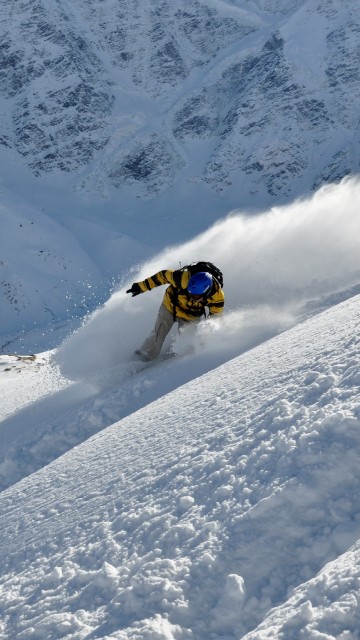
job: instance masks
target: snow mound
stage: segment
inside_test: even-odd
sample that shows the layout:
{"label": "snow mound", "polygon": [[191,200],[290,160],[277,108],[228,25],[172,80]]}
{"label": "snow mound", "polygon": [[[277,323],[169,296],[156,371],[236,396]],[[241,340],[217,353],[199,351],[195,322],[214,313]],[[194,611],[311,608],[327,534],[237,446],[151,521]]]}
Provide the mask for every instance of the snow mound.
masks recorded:
{"label": "snow mound", "polygon": [[85,637],[170,639],[235,638],[263,639],[272,637],[355,638],[360,621],[355,589],[360,577],[356,546],[360,535],[359,506],[359,422],[360,346],[359,325],[360,297],[355,298],[302,324],[164,396],[92,438],[0,496],[1,513],[0,548],[3,569],[0,584],[0,638],[66,637],[80,640]]}
{"label": "snow mound", "polygon": [[294,593],[285,604],[275,609],[256,630],[245,636],[243,640],[266,640],[283,637],[305,637],[310,640],[320,639],[325,640],[357,640],[360,621],[358,598],[358,587],[360,568],[360,545],[359,540],[349,551],[324,567],[314,579],[295,589]]}

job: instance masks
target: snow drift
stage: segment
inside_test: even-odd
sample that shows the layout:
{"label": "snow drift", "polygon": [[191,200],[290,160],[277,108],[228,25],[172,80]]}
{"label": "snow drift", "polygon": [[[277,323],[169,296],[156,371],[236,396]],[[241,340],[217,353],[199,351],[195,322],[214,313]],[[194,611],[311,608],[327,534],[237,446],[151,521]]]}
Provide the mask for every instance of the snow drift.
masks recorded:
{"label": "snow drift", "polygon": [[360,296],[299,325],[179,389],[98,434],[42,470],[0,494],[1,522],[0,639],[52,638],[120,640],[198,640],[219,638],[256,640],[306,638],[310,640],[357,640],[360,621],[358,601],[359,481]]}
{"label": "snow drift", "polygon": [[123,374],[122,366],[151,329],[164,291],[162,287],[132,299],[124,293],[132,281],[141,279],[163,268],[175,268],[195,260],[208,259],[219,265],[224,272],[226,301],[226,313],[223,319],[217,319],[200,328],[200,333],[188,338],[195,348],[201,340],[201,351],[217,355],[217,363],[226,361],[267,338],[287,328],[303,317],[353,294],[360,281],[360,268],[358,259],[360,248],[360,182],[356,179],[347,179],[340,184],[322,188],[313,197],[296,202],[288,206],[273,208],[261,215],[251,217],[235,212],[189,242],[167,248],[152,260],[142,265],[139,271],[130,274],[124,288],[116,292],[104,306],[93,314],[82,328],[68,339],[58,350],[57,359],[61,364],[64,375],[73,379],[91,378],[99,381],[99,370],[111,371],[115,383]]}

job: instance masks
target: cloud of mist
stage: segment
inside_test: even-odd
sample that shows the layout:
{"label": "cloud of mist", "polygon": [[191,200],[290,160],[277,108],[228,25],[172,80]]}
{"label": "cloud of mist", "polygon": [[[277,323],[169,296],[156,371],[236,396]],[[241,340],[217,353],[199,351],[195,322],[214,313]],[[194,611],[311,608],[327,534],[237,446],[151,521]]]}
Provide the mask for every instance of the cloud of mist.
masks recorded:
{"label": "cloud of mist", "polygon": [[[208,323],[209,338],[205,348],[215,353],[222,352],[227,359],[236,355],[294,324],[307,302],[314,301],[320,308],[322,299],[335,294],[360,282],[360,181],[354,178],[344,180],[341,184],[324,187],[311,197],[283,207],[275,207],[261,215],[251,216],[234,212],[189,242],[167,248],[152,260],[147,261],[128,283],[143,279],[161,269],[178,267],[197,260],[210,260],[219,266],[224,274],[224,289],[226,297],[226,311],[222,319],[214,321],[221,330],[217,331]],[[59,347],[57,357],[66,376],[76,379],[99,369],[108,369],[127,361],[134,349],[139,347],[152,327],[166,287],[162,287],[131,299],[125,292],[126,287],[120,291],[115,292],[106,304],[92,315],[85,325]],[[190,339],[196,347],[200,336],[196,335]]]}

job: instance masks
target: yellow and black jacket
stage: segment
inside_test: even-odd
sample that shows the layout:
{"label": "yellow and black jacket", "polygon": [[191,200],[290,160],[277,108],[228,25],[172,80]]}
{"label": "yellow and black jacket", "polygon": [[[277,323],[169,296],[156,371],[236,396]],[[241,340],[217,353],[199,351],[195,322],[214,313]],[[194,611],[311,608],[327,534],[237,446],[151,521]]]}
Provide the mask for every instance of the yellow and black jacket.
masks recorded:
{"label": "yellow and black jacket", "polygon": [[163,303],[168,311],[173,314],[174,319],[179,318],[188,321],[195,320],[205,314],[205,307],[207,306],[209,310],[209,314],[213,315],[222,313],[224,306],[224,293],[219,283],[213,277],[213,286],[210,292],[204,298],[198,299],[193,299],[187,291],[187,286],[191,276],[189,270],[185,269],[177,270],[162,270],[141,282],[137,283],[142,291],[145,292],[162,285],[169,284],[164,294]]}

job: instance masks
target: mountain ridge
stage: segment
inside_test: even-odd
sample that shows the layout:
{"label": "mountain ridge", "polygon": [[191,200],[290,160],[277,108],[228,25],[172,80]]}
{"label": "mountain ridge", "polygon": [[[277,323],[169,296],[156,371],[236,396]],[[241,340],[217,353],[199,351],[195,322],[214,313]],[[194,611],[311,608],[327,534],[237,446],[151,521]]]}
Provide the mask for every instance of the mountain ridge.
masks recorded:
{"label": "mountain ridge", "polygon": [[[263,5],[213,3],[213,7],[196,1],[142,5],[135,3],[89,2],[81,0],[75,6],[62,2],[48,14],[40,0],[34,0],[26,7],[10,13],[8,36],[2,46],[2,93],[11,101],[9,114],[13,121],[13,140],[3,131],[5,145],[13,144],[22,159],[36,175],[57,170],[73,173],[95,161],[102,182],[114,190],[126,187],[144,197],[169,189],[188,161],[187,146],[192,140],[213,139],[212,150],[199,175],[215,191],[227,192],[235,175],[261,204],[260,183],[264,183],[269,196],[297,196],[304,187],[303,174],[311,170],[312,178],[306,180],[307,191],[359,170],[358,151],[339,135],[347,131],[350,138],[359,127],[354,105],[359,78],[356,42],[360,27],[359,10],[346,3],[339,7],[333,2],[318,1],[315,7],[304,0],[286,8],[284,3],[273,3],[273,13]],[[116,112],[131,123],[131,110],[139,98],[152,106],[152,111],[141,113],[149,132],[144,141],[142,130],[132,118],[133,134],[124,146],[119,136],[112,158],[104,159],[116,133]],[[187,96],[186,82],[196,69],[201,70],[203,88]],[[184,106],[174,104],[168,117],[161,104],[171,101],[174,87]],[[172,144],[174,137],[183,148],[181,163]],[[318,161],[312,164],[310,155],[316,148]],[[334,145],[329,144],[335,129],[338,142]],[[156,110],[164,113],[156,125]],[[344,99],[349,90],[353,100]],[[172,175],[165,170],[172,166]],[[318,47],[310,38],[316,37]]]}

